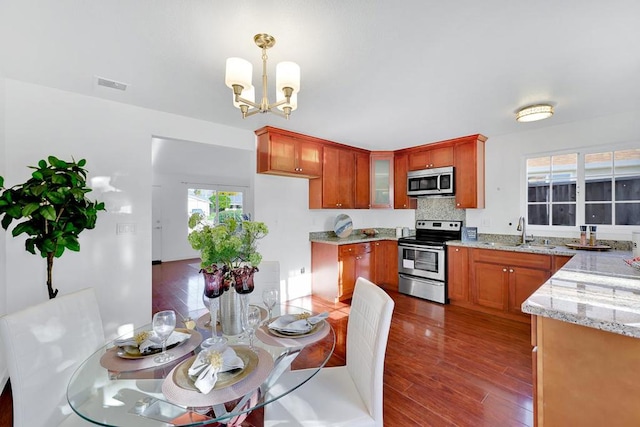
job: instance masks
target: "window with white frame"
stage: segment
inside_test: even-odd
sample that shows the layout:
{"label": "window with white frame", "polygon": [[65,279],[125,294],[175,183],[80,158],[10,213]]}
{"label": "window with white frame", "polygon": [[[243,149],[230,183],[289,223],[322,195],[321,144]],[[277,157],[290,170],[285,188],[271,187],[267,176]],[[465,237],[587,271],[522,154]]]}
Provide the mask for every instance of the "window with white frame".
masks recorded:
{"label": "window with white frame", "polygon": [[527,206],[528,224],[545,226],[608,225],[617,226],[640,225],[640,149],[621,149],[608,151],[566,153],[532,157],[526,158]]}
{"label": "window with white frame", "polygon": [[229,218],[234,218],[237,220],[242,220],[243,212],[243,192],[239,191],[224,191],[208,189],[197,189],[189,188],[187,196],[188,201],[187,206],[188,218],[195,213],[199,213],[212,224],[217,224],[225,222]]}

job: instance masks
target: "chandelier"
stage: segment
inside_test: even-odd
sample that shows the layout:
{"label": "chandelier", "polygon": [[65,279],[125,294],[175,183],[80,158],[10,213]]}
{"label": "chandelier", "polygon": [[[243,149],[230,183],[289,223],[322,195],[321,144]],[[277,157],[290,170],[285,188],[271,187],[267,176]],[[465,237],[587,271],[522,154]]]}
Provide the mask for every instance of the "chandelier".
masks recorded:
{"label": "chandelier", "polygon": [[241,58],[233,57],[227,59],[225,85],[233,90],[233,105],[241,110],[243,118],[259,113],[272,113],[288,119],[290,115],[297,107],[297,94],[300,89],[300,67],[294,62],[279,62],[276,67],[276,103],[269,103],[267,95],[267,50],[275,45],[275,38],[267,34],[258,34],[254,36],[254,43],[262,50],[262,98],[259,103],[255,103],[255,89],[252,83],[252,64],[248,61]]}

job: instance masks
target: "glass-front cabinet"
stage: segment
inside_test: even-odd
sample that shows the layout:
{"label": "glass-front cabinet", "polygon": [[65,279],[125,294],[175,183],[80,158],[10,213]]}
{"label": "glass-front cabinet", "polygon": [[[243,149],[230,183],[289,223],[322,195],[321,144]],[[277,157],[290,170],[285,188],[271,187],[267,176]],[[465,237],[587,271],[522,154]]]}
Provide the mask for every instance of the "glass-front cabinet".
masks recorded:
{"label": "glass-front cabinet", "polygon": [[394,196],[393,192],[394,184],[394,156],[393,152],[373,152],[370,157],[371,163],[371,172],[370,176],[371,182],[371,194],[370,198],[371,204],[371,208],[393,208],[394,202]]}

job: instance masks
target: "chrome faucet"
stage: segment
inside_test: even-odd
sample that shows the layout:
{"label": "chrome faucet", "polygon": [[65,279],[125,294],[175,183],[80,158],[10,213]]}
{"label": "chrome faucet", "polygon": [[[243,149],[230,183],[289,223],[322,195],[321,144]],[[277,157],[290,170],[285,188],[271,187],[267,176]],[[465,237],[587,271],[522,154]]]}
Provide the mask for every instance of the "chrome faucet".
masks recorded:
{"label": "chrome faucet", "polygon": [[521,243],[522,245],[526,245],[531,242],[533,241],[533,235],[529,236],[527,236],[526,231],[526,221],[525,219],[522,215],[519,219],[518,225],[517,227],[517,231],[521,231]]}

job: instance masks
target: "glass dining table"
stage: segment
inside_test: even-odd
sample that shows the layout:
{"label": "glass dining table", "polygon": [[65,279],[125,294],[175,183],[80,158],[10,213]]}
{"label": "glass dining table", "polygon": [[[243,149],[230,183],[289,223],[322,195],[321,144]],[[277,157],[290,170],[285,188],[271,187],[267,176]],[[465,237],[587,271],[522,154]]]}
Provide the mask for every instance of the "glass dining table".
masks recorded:
{"label": "glass dining table", "polygon": [[[249,346],[249,340],[236,336],[226,336],[228,344],[243,361],[242,368],[219,374],[212,390],[204,394],[194,384],[195,378],[189,374],[189,369],[202,349],[201,342],[211,335],[208,313],[199,316],[193,312],[195,321],[192,329],[176,327],[176,331],[186,334],[184,341],[166,351],[174,357],[171,361],[163,364],[155,361],[153,356],[130,354],[111,341],[97,351],[81,364],[71,378],[67,390],[67,398],[72,409],[81,417],[96,424],[106,426],[159,426],[240,425],[250,412],[278,399],[306,382],[325,365],[333,353],[336,340],[334,331],[329,322],[324,320],[307,333],[293,336],[270,330],[264,322],[257,330],[253,350]],[[305,373],[296,384],[288,387],[275,387],[281,374],[288,369],[305,369]],[[283,305],[274,311],[280,315],[311,313],[299,307]],[[150,324],[136,329],[135,333],[152,330]]]}

